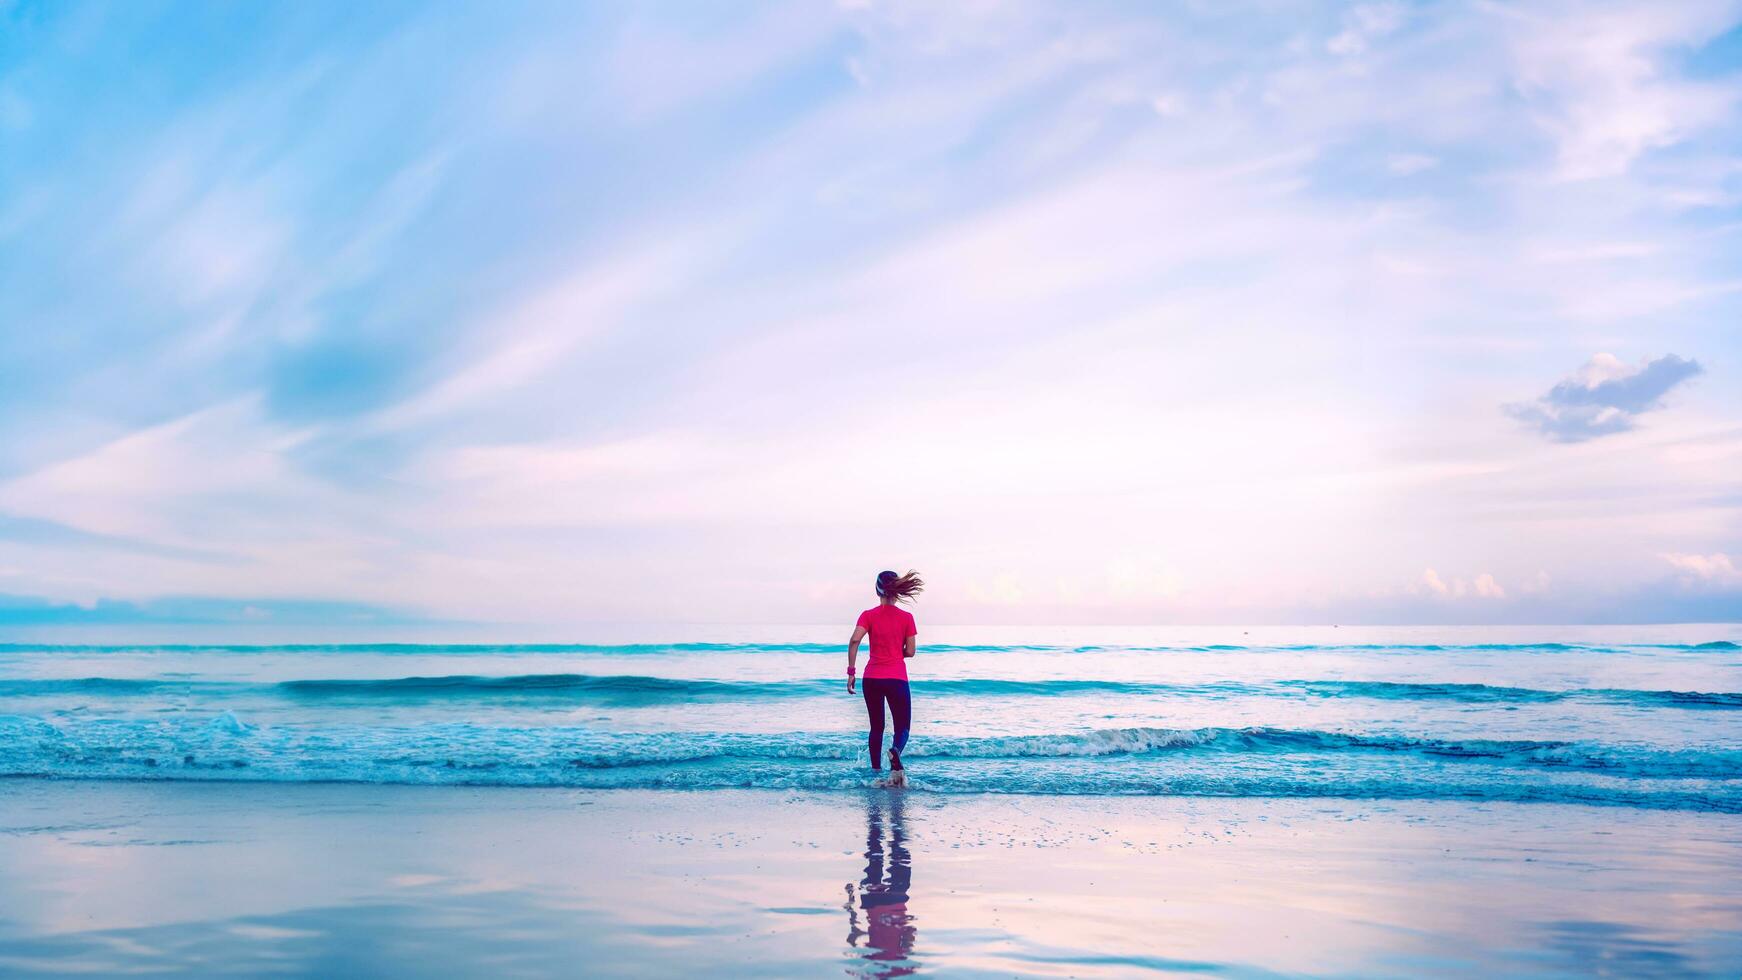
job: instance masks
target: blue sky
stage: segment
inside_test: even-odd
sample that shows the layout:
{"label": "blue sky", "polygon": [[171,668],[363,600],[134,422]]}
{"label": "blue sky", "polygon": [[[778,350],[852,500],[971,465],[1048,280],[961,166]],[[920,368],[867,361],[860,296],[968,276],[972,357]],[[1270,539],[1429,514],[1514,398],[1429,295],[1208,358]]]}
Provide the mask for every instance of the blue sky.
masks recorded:
{"label": "blue sky", "polygon": [[0,3],[0,624],[164,619],[582,624],[593,622],[835,622],[857,610],[879,568],[921,568],[934,622],[1576,622],[1737,620],[1742,607],[1742,7],[1735,3],[658,4],[18,3]]}

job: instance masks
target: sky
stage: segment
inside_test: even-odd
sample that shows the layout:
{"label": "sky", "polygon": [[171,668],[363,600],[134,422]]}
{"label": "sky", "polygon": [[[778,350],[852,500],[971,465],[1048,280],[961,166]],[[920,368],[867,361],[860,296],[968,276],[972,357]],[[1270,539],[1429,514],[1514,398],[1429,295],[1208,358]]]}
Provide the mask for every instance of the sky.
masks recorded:
{"label": "sky", "polygon": [[852,622],[881,568],[923,572],[922,618],[941,623],[1636,623],[1742,621],[1742,3],[1435,2],[927,3],[0,3],[0,627],[129,622],[527,625]]}

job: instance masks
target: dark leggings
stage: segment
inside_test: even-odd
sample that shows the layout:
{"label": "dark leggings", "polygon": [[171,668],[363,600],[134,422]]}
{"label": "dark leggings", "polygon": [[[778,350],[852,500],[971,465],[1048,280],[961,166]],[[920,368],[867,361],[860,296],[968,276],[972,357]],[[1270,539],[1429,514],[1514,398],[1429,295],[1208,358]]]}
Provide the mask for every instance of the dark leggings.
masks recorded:
{"label": "dark leggings", "polygon": [[891,747],[891,769],[902,769],[899,756],[904,749],[908,738],[911,718],[911,697],[907,680],[894,678],[865,678],[862,683],[864,697],[870,721],[869,748],[872,769],[882,769],[882,740],[884,733],[884,704],[886,700],[894,725],[894,735]]}

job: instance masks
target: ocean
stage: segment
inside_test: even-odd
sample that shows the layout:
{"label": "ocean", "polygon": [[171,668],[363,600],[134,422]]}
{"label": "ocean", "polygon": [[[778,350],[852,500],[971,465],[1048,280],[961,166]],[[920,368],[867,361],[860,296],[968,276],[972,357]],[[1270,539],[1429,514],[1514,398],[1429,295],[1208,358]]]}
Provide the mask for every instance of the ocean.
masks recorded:
{"label": "ocean", "polygon": [[[1736,627],[1171,629],[1167,628],[925,629],[911,666],[915,726],[906,757],[912,793],[1554,802],[1654,810],[1742,812],[1742,655]],[[843,630],[772,628],[684,631],[683,641],[579,644],[91,645],[13,643],[0,646],[0,776],[76,780],[319,782],[622,789],[855,791],[870,786],[863,701],[845,691]]]}

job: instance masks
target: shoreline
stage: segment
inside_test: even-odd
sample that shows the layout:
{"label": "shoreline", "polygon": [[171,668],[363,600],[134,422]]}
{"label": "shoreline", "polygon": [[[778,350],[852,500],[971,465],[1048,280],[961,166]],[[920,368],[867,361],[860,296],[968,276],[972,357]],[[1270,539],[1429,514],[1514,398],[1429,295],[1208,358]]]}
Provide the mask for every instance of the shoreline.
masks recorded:
{"label": "shoreline", "polygon": [[352,787],[362,788],[608,794],[689,794],[736,793],[794,795],[853,799],[868,793],[898,791],[919,799],[998,799],[1173,800],[1313,804],[1386,807],[1410,804],[1592,809],[1606,811],[1704,815],[1738,817],[1742,812],[1727,801],[1701,798],[1702,806],[1645,803],[1632,799],[1548,797],[1513,798],[1407,795],[1217,793],[1192,791],[1140,792],[1051,792],[1039,789],[1004,789],[943,790],[927,787],[922,777],[911,779],[905,787],[889,787],[882,782],[888,773],[865,777],[864,783],[820,788],[809,786],[686,786],[533,784],[480,781],[423,782],[351,779],[275,779],[271,778],[146,776],[0,774],[0,788],[10,784],[126,785],[131,786]]}
{"label": "shoreline", "polygon": [[1693,975],[1730,972],[1742,961],[1742,822],[1727,814],[1592,807],[1574,804],[1235,798],[952,795],[891,791],[677,790],[9,779],[0,788],[0,968],[17,975],[166,968],[217,974],[527,975],[585,969],[595,976],[731,972],[794,977],[845,968],[851,975],[1126,975],[1174,970],[1257,977],[1283,972],[1579,974],[1602,964],[1624,972]]}

